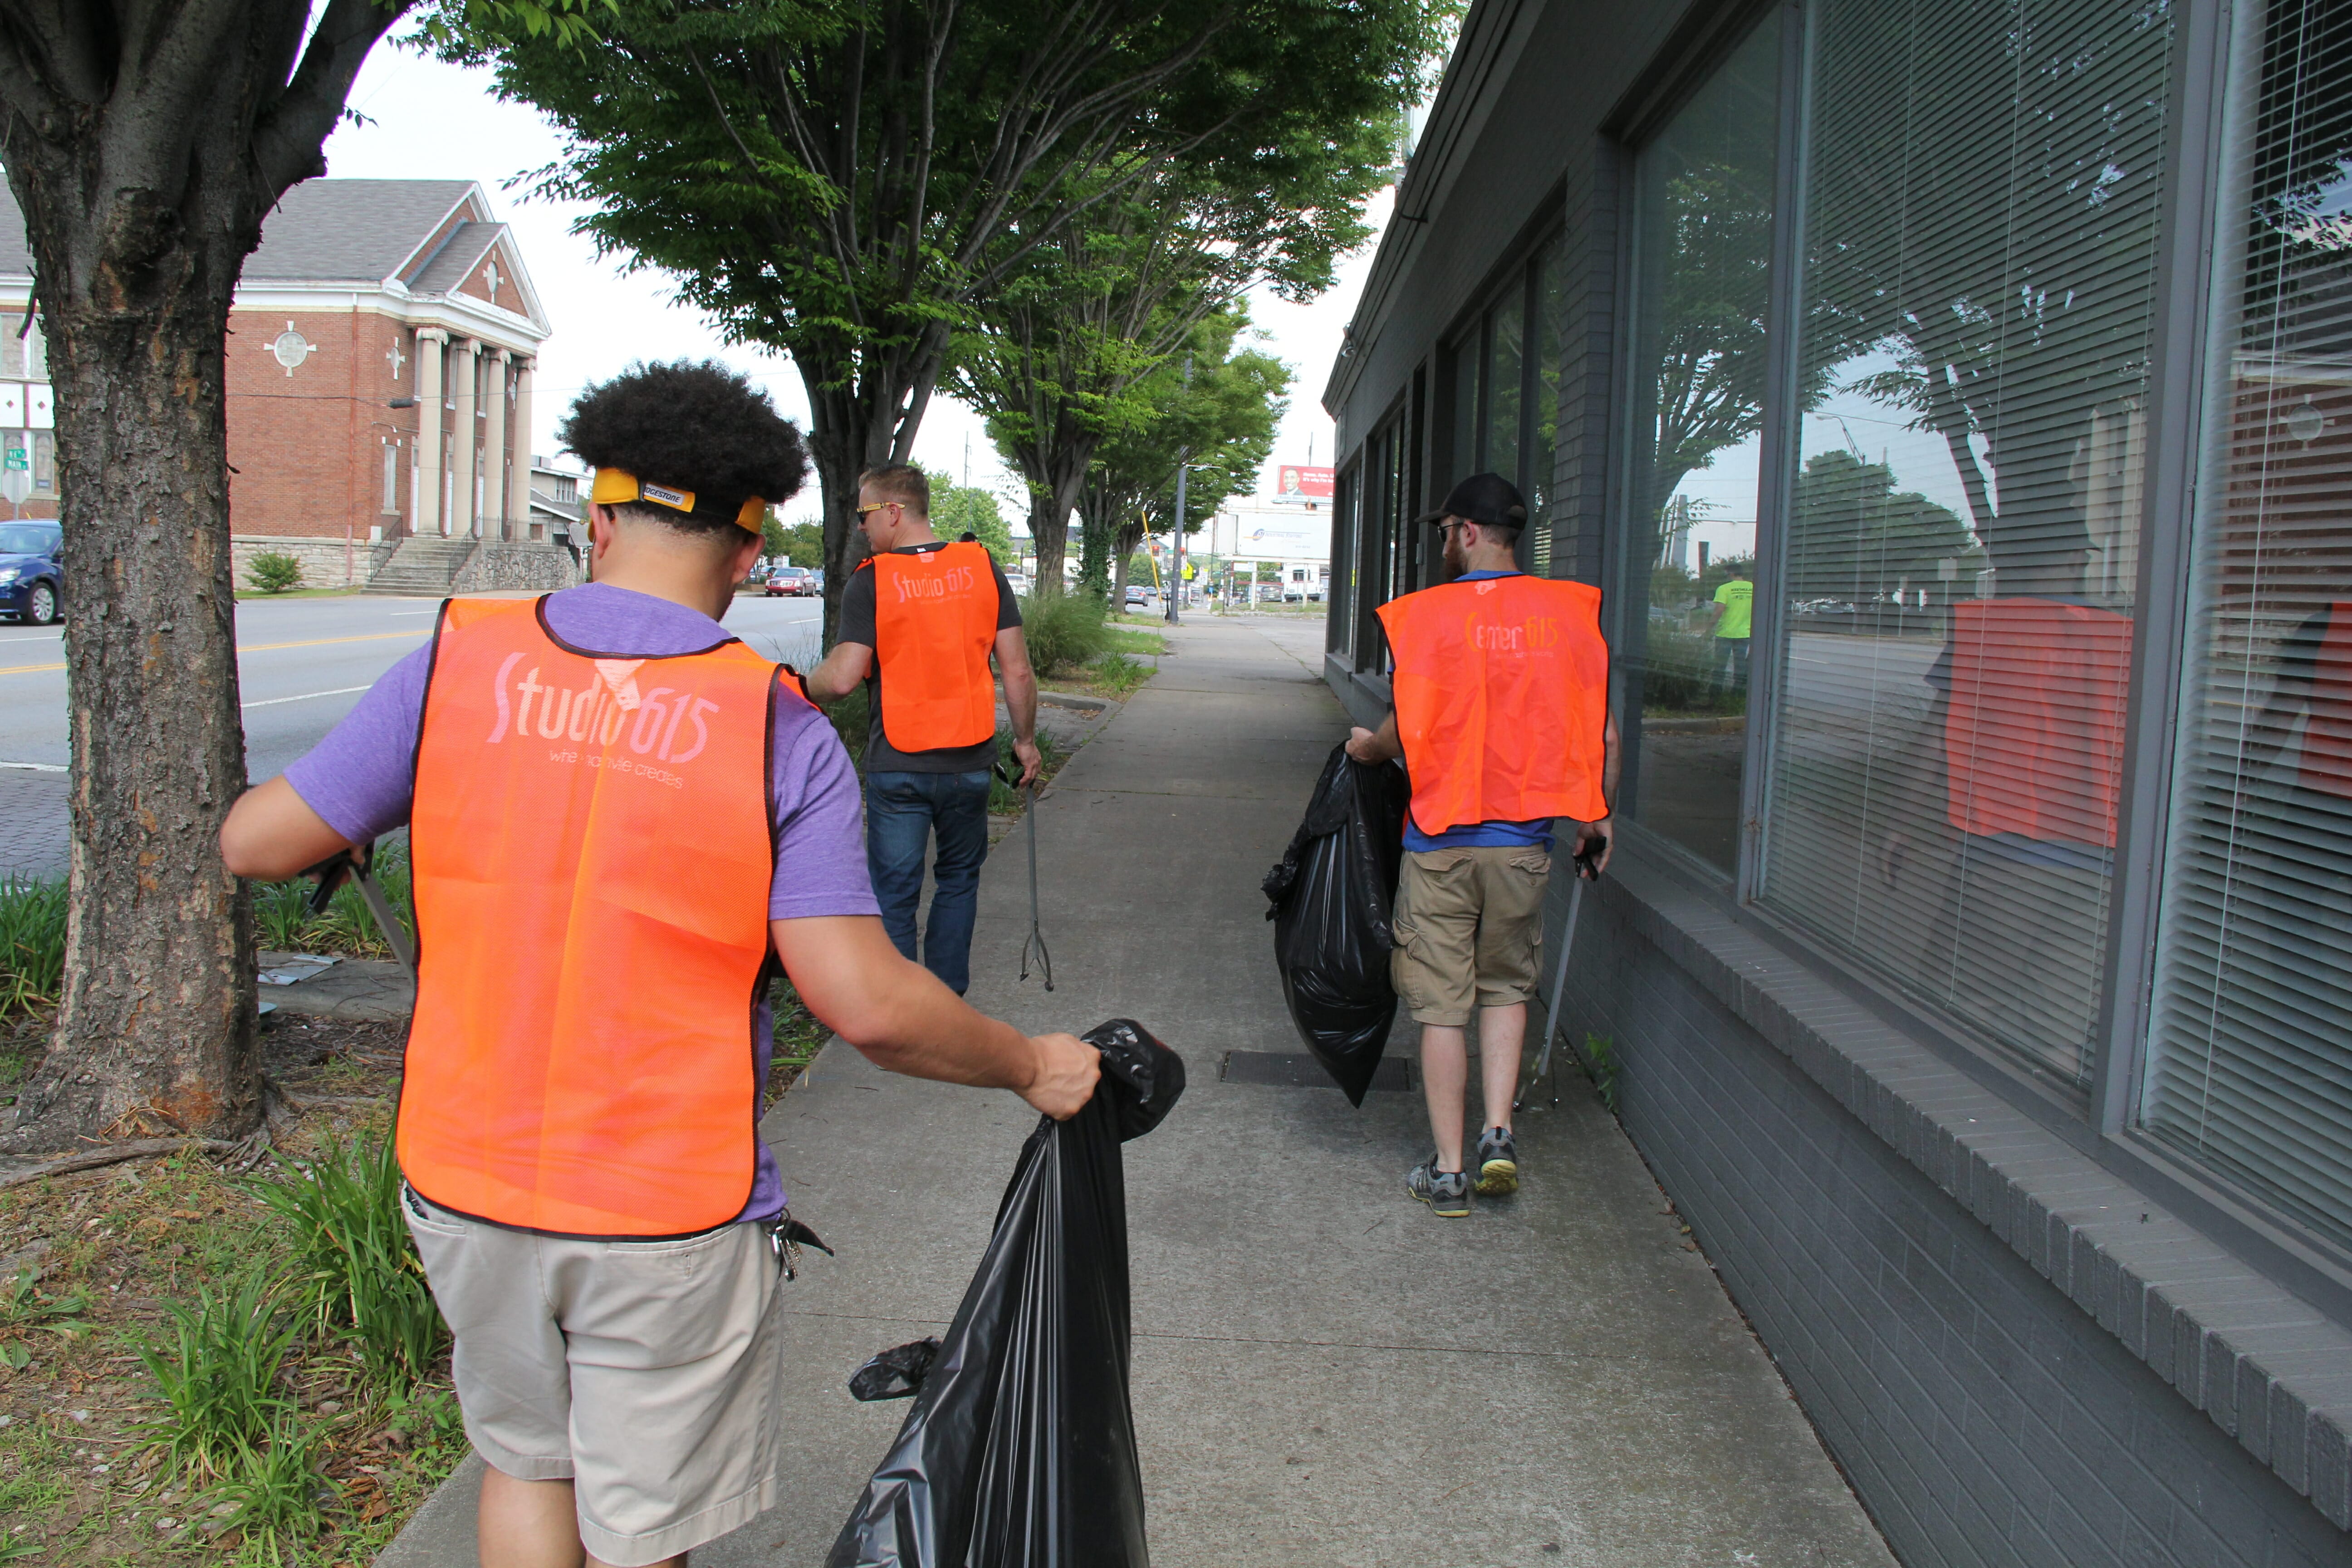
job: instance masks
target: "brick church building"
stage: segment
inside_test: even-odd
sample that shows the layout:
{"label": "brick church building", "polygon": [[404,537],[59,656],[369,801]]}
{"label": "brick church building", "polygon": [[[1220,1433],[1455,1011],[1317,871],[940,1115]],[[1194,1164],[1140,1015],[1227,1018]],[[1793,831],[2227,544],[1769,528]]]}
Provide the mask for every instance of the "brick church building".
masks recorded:
{"label": "brick church building", "polygon": [[[312,585],[365,584],[387,572],[411,591],[567,584],[575,569],[530,501],[533,369],[551,326],[508,226],[495,220],[482,188],[472,181],[317,179],[294,186],[269,217],[236,293],[225,353],[232,530],[239,567],[264,549],[295,554]],[[39,326],[19,336],[33,277],[21,214],[0,184],[0,447],[24,447],[32,482],[24,514],[54,516],[58,498],[52,406]]]}

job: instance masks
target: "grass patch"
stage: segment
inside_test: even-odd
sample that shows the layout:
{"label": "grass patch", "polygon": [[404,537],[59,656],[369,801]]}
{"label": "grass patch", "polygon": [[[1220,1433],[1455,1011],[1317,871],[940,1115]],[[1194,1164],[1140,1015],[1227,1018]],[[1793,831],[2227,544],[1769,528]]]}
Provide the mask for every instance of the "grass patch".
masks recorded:
{"label": "grass patch", "polygon": [[1156,672],[1155,668],[1130,659],[1121,653],[1114,651],[1101,656],[1093,668],[1094,682],[1108,694],[1123,700]]}
{"label": "grass patch", "polygon": [[1159,632],[1124,626],[1107,626],[1107,651],[1125,655],[1140,655],[1158,656],[1169,652],[1168,637]]}
{"label": "grass patch", "polygon": [[239,588],[236,594],[236,600],[261,599],[285,600],[354,596],[362,591],[359,584],[331,587],[292,588],[274,593],[256,588]]}
{"label": "grass patch", "polygon": [[1619,1072],[1613,1051],[1613,1037],[1587,1032],[1580,1058],[1580,1063],[1604,1107],[1613,1117],[1619,1113]]}
{"label": "grass patch", "polygon": [[281,1021],[264,1028],[265,1062],[293,1104],[320,1106],[278,1126],[279,1167],[268,1175],[236,1177],[197,1152],[56,1177],[0,1192],[0,1562],[114,1563],[182,1558],[320,1567],[370,1562],[466,1453],[456,1402],[446,1384],[446,1338],[425,1294],[397,1209],[397,1174],[384,1145],[387,1097],[396,1086],[399,1026]]}
{"label": "grass patch", "polygon": [[431,1297],[414,1242],[400,1212],[402,1179],[388,1135],[368,1142],[327,1140],[308,1163],[277,1157],[278,1173],[251,1182],[253,1195],[281,1222],[295,1254],[287,1286],[310,1332],[348,1340],[371,1379],[404,1396],[446,1353],[447,1334]]}

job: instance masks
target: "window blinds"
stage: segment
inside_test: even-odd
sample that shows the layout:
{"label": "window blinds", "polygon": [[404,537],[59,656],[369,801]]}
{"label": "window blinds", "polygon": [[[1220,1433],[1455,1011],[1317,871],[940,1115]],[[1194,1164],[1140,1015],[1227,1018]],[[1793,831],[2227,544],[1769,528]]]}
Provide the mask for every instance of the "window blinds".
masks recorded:
{"label": "window blinds", "polygon": [[2250,5],[2236,18],[2229,88],[2204,452],[2192,537],[2192,600],[2142,1117],[2154,1133],[2340,1236],[2352,1233],[2352,5],[2332,0]]}
{"label": "window blinds", "polygon": [[1799,324],[1799,440],[1784,527],[1781,669],[1759,897],[1838,949],[2063,1081],[2088,1078],[2105,947],[2133,606],[2170,34],[2168,13],[2103,3],[1890,5],[1882,0],[1826,0],[1816,11]]}

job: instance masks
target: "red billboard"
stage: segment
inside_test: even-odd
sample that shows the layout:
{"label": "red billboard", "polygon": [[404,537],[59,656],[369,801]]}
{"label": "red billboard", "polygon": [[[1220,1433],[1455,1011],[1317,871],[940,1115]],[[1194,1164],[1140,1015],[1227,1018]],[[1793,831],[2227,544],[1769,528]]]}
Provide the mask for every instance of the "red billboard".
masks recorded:
{"label": "red billboard", "polygon": [[1274,501],[1291,503],[1328,502],[1332,499],[1334,489],[1334,471],[1332,468],[1284,464],[1277,467]]}

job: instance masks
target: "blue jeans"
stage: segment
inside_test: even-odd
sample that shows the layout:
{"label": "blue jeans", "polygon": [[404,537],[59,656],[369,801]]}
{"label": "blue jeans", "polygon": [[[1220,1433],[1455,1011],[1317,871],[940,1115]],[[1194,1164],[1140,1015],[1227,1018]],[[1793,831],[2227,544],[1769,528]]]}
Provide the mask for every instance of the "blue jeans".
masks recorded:
{"label": "blue jeans", "polygon": [[910,961],[918,959],[917,920],[928,842],[936,829],[939,848],[931,870],[935,890],[920,957],[923,965],[960,996],[968,989],[970,945],[975,923],[979,872],[988,849],[989,772],[953,773],[870,772],[866,780],[866,825],[869,872],[887,931],[898,951]]}

